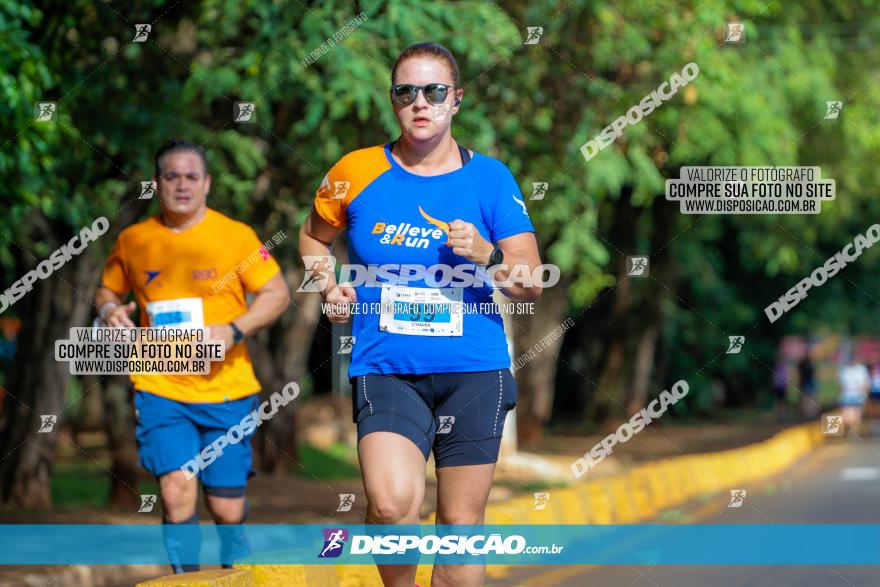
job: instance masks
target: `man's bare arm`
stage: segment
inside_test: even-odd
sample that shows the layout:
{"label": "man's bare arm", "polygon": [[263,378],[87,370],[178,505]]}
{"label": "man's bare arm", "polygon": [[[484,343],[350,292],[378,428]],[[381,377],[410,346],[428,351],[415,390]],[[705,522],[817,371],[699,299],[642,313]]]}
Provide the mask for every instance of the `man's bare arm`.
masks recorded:
{"label": "man's bare arm", "polygon": [[129,316],[136,308],[136,304],[133,300],[127,304],[123,304],[123,300],[117,293],[102,285],[100,285],[97,290],[95,298],[95,305],[98,310],[100,318],[109,326],[114,327],[135,327]]}
{"label": "man's bare arm", "polygon": [[272,324],[287,308],[290,303],[290,294],[289,289],[280,272],[272,278],[263,286],[255,292],[255,298],[246,312],[234,320],[237,327],[248,337],[252,334]]}

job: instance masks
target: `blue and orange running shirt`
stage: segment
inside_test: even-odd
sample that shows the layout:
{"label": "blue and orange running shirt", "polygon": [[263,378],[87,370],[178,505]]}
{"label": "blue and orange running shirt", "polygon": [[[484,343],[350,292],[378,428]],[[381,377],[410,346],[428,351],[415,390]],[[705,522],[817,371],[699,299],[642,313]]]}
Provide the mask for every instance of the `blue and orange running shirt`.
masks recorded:
{"label": "blue and orange running shirt", "polygon": [[[483,238],[492,243],[517,234],[534,231],[518,186],[510,171],[498,160],[476,153],[469,162],[457,170],[436,176],[420,176],[403,169],[391,155],[389,144],[353,151],[336,163],[325,177],[316,195],[315,210],[330,225],[346,228],[350,263],[368,266],[412,264],[428,268],[440,264],[455,267],[474,265],[466,259],[453,253],[448,241],[448,224],[456,219],[474,224]],[[353,312],[353,346],[349,377],[370,374],[416,374],[483,371],[508,368],[510,361],[501,316],[492,304],[492,287],[488,285],[461,287],[450,285],[466,308],[461,317],[461,333],[454,335],[428,335],[389,331],[384,323],[380,329],[380,312],[371,310],[382,305],[382,288],[368,283],[355,286],[359,311]],[[437,280],[416,279],[405,284],[410,288],[436,288]]]}

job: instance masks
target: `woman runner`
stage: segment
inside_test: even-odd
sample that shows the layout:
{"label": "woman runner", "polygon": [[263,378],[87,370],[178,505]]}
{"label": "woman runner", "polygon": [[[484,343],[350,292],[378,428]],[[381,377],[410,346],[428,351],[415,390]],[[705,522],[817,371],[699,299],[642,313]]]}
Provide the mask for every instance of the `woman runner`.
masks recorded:
{"label": "woman runner", "polygon": [[[443,281],[451,273],[435,267],[472,268],[471,274],[486,276],[486,267],[504,266],[493,275],[507,297],[533,302],[540,294],[540,286],[514,276],[532,275],[541,263],[533,228],[516,181],[502,162],[459,146],[451,134],[451,121],[463,105],[457,61],[447,49],[434,43],[420,43],[407,48],[392,66],[390,100],[400,127],[400,138],[390,143],[353,151],[334,164],[318,189],[314,206],[300,233],[300,255],[320,259],[329,258],[331,243],[345,229],[351,263],[368,266],[408,264],[431,269],[409,281],[381,278],[381,283],[352,286],[337,284],[333,272],[323,271],[323,294],[329,320],[344,324],[353,313],[354,344],[349,373],[353,387],[353,417],[358,426],[358,448],[367,502],[367,524],[417,524],[425,488],[426,463],[432,449],[437,466],[437,524],[482,524],[506,414],[516,403],[516,392],[501,315],[491,310],[492,286]],[[431,585],[460,587],[484,584],[485,566],[477,565],[435,565]],[[417,565],[378,565],[384,585],[412,587]],[[358,304],[360,311],[350,312],[347,304]]]}

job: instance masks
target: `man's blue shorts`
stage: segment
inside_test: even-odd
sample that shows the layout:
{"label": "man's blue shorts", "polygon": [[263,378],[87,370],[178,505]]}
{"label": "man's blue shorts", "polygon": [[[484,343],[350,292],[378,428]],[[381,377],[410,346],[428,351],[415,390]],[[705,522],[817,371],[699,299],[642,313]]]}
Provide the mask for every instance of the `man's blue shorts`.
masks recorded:
{"label": "man's blue shorts", "polygon": [[[137,418],[136,437],[142,466],[156,477],[181,468],[184,464],[198,456],[203,449],[228,432],[234,426],[241,423],[242,419],[258,407],[258,394],[236,400],[219,403],[189,403],[176,401],[143,391],[136,391],[134,397]],[[253,474],[252,468],[251,433],[237,443],[228,443],[222,450],[222,454],[197,474],[207,494],[223,497],[243,497],[248,478]]]}
{"label": "man's blue shorts", "polygon": [[497,461],[505,417],[508,411],[515,407],[517,392],[516,383],[509,369],[488,371],[415,375],[411,374],[369,374],[352,378],[353,421],[357,423],[359,440],[368,434],[379,431],[393,432],[405,436],[418,446],[426,460],[433,449],[437,468],[492,463]]}

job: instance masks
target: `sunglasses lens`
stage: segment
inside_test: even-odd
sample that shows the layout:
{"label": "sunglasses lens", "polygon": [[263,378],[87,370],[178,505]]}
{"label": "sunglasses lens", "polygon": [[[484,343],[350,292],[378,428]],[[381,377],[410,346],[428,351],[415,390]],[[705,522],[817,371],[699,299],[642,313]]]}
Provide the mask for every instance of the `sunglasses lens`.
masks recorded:
{"label": "sunglasses lens", "polygon": [[414,100],[418,89],[411,85],[399,85],[392,88],[392,94],[393,98],[398,104],[405,105],[412,103]]}
{"label": "sunglasses lens", "polygon": [[448,86],[441,84],[428,84],[424,89],[425,98],[429,103],[438,104],[445,101],[448,93]]}

